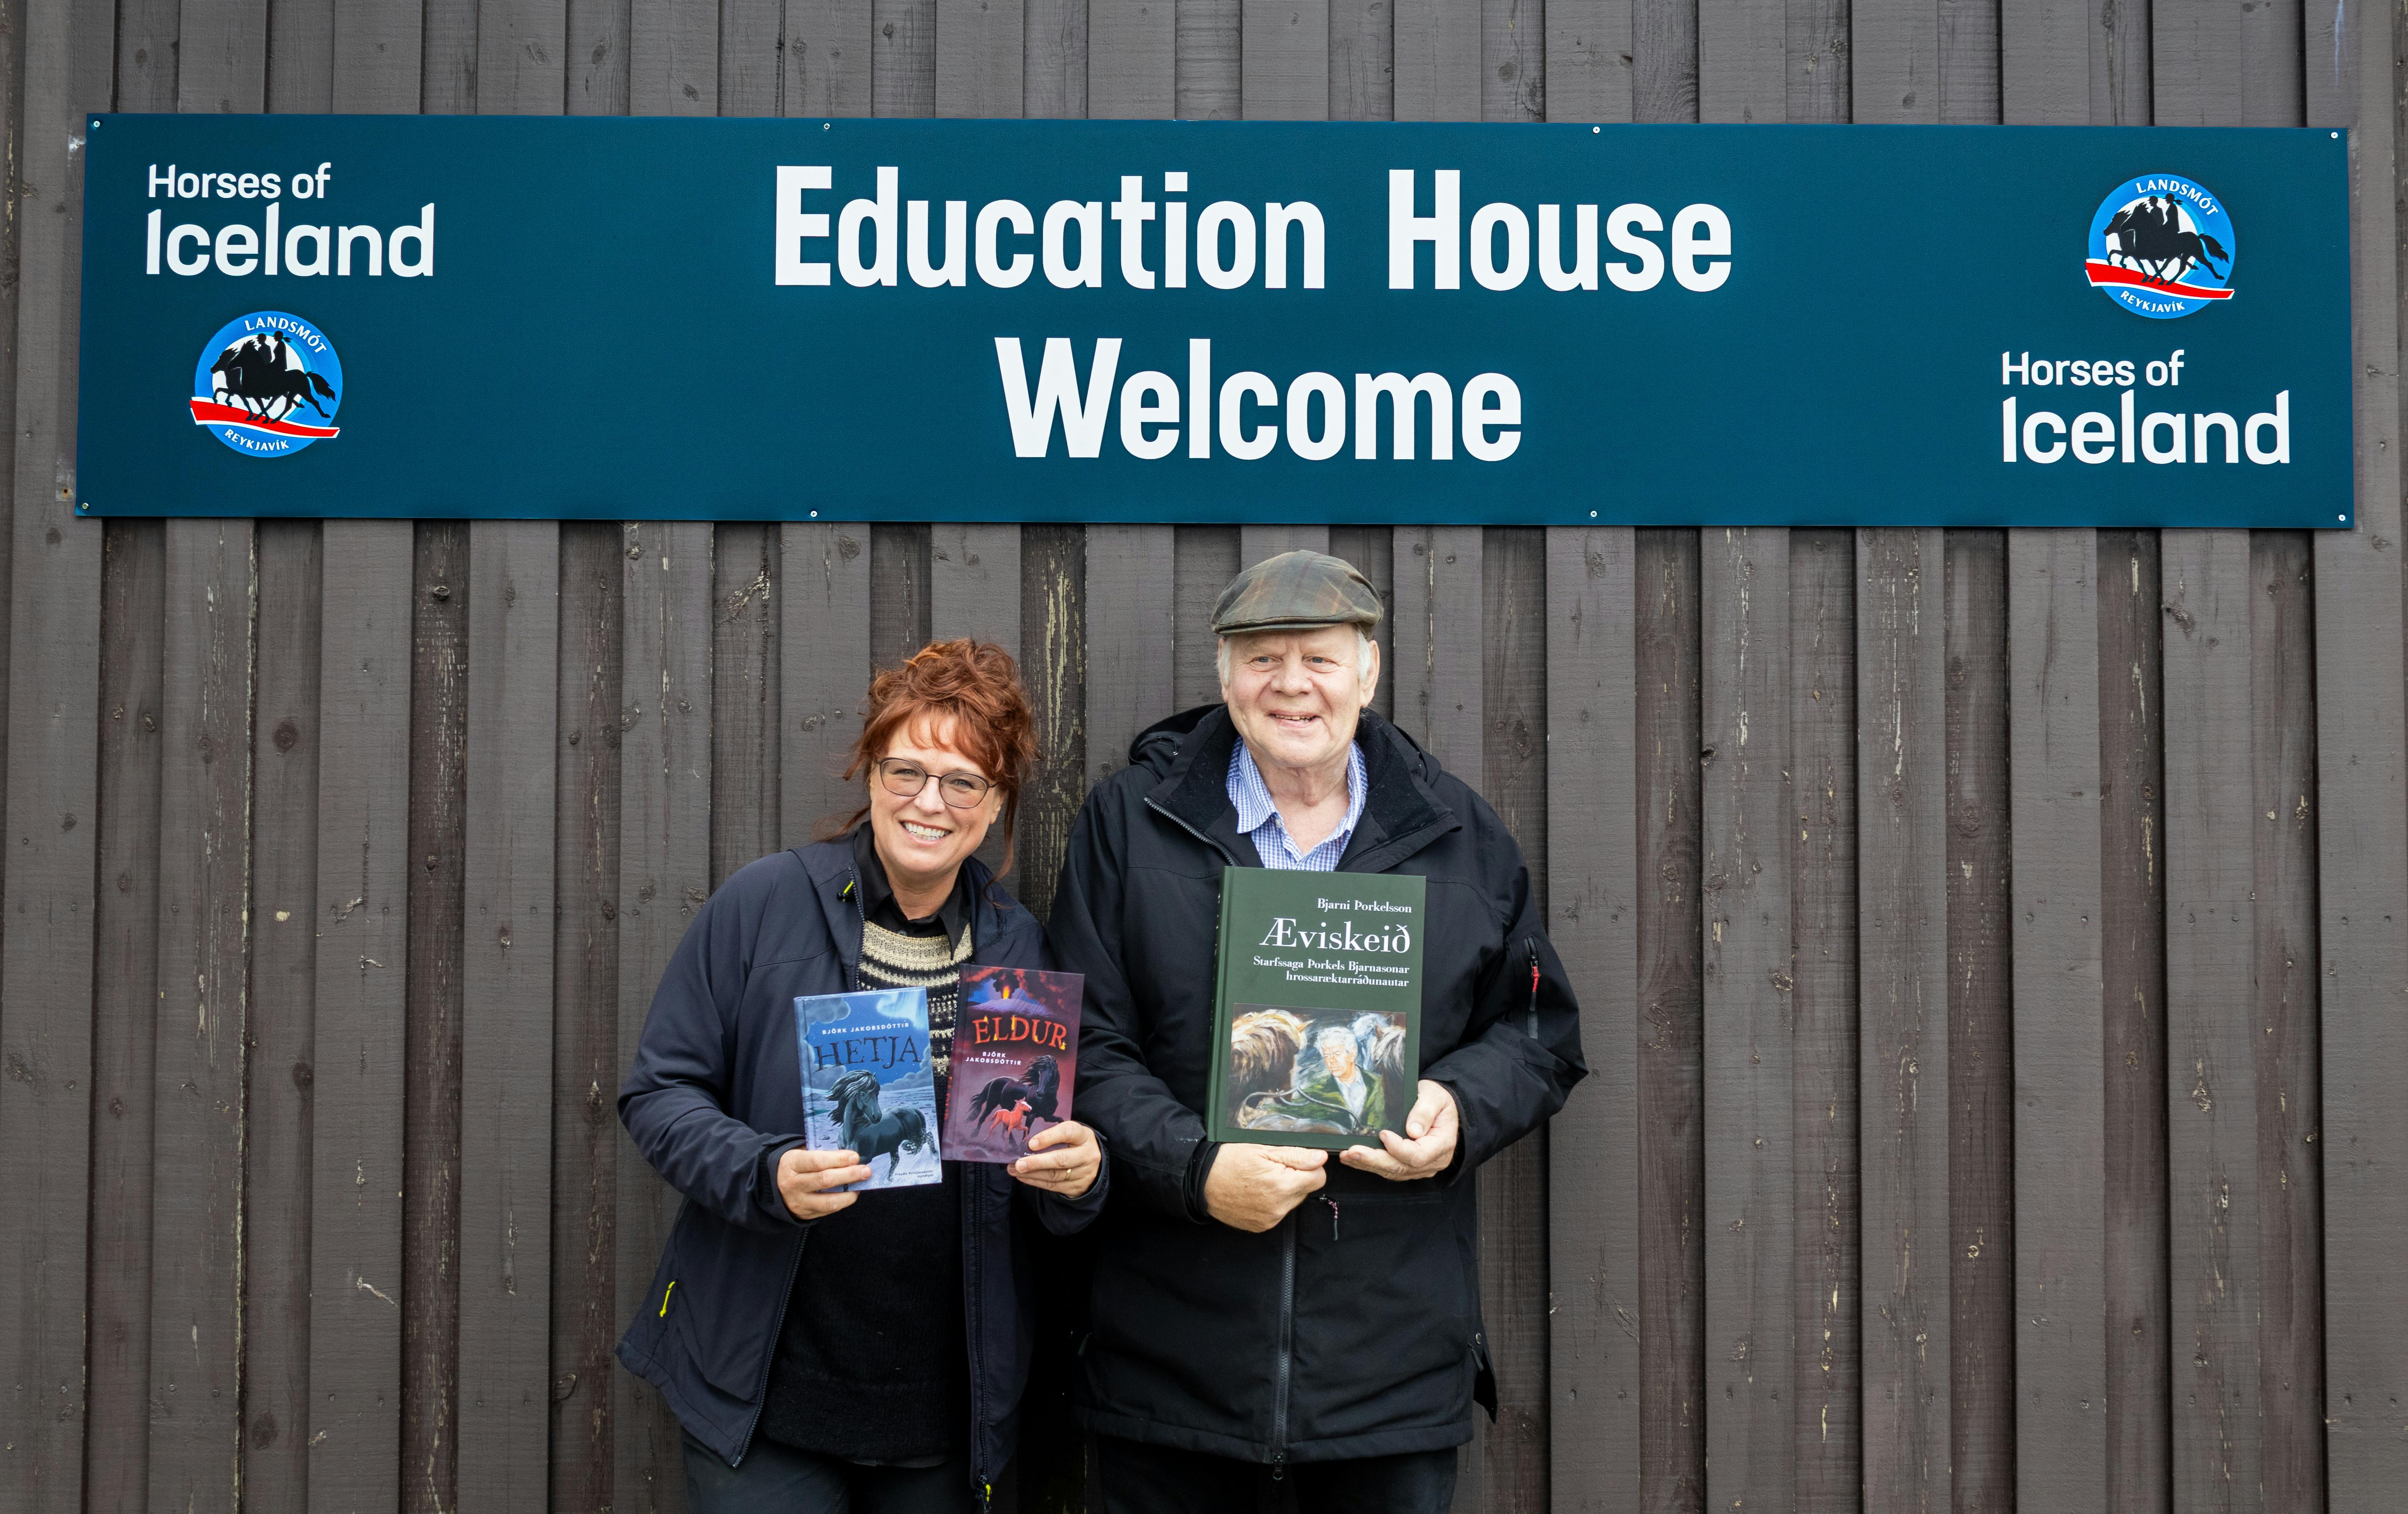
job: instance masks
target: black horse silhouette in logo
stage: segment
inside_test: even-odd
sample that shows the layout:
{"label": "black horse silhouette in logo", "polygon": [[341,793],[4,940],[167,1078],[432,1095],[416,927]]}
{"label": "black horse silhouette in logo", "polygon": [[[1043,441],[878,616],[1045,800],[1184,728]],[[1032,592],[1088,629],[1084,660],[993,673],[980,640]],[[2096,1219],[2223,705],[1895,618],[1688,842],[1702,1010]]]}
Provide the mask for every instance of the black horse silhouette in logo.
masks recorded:
{"label": "black horse silhouette in logo", "polygon": [[2224,278],[2230,254],[2211,236],[2186,229],[2171,196],[2143,197],[2117,213],[2105,231],[2115,243],[2106,261],[2112,264],[2133,267],[2151,282],[2170,286],[2193,268],[2204,263],[2214,276]]}
{"label": "black horse silhouette in logo", "polygon": [[336,398],[336,392],[317,372],[290,367],[282,334],[270,332],[266,336],[253,336],[226,349],[211,367],[216,397],[222,403],[238,404],[260,419],[273,421],[292,415],[305,401],[321,416],[331,420],[331,414],[317,400]]}

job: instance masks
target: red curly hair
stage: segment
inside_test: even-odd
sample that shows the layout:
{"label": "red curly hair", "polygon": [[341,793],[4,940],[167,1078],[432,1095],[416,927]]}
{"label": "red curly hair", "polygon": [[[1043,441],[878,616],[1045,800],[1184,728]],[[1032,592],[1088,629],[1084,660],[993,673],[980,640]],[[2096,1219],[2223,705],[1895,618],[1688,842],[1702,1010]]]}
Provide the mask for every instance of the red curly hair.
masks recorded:
{"label": "red curly hair", "polygon": [[[962,638],[930,643],[901,664],[876,672],[862,708],[864,721],[843,775],[847,782],[862,780],[902,732],[933,734],[950,721],[953,726],[950,743],[985,771],[1001,795],[1005,852],[998,877],[1010,872],[1013,859],[1013,832],[1025,774],[1037,748],[1032,708],[1011,655],[992,643]],[[867,799],[858,808],[824,832],[830,838],[851,831],[870,813]]]}

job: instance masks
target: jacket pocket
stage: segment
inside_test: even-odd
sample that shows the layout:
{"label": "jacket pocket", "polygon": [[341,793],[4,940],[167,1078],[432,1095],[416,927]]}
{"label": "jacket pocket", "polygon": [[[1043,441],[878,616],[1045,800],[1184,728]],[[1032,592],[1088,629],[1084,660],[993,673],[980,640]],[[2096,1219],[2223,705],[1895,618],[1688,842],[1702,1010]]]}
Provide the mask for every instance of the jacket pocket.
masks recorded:
{"label": "jacket pocket", "polygon": [[781,1313],[779,1289],[790,1279],[789,1253],[801,1237],[748,1233],[724,1224],[690,1204],[681,1210],[646,1311],[655,1317],[695,1371],[719,1393],[744,1403],[754,1398]]}
{"label": "jacket pocket", "polygon": [[1299,1206],[1293,1404],[1295,1441],[1335,1438],[1451,1422],[1468,1415],[1472,1374],[1466,1369],[1479,1328],[1476,1287],[1458,1232],[1463,1221],[1456,1194],[1447,1191],[1373,1193],[1323,1191]]}

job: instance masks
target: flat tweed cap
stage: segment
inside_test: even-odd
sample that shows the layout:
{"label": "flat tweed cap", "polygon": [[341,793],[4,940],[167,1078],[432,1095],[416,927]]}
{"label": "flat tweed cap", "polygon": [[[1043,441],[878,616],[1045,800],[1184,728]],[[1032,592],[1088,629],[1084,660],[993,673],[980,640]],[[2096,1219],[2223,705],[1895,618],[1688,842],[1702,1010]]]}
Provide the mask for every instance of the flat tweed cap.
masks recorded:
{"label": "flat tweed cap", "polygon": [[1263,632],[1306,630],[1341,624],[1375,625],[1383,615],[1377,592],[1358,570],[1340,558],[1301,549],[1274,556],[1239,573],[1221,593],[1212,610],[1211,630],[1220,636]]}

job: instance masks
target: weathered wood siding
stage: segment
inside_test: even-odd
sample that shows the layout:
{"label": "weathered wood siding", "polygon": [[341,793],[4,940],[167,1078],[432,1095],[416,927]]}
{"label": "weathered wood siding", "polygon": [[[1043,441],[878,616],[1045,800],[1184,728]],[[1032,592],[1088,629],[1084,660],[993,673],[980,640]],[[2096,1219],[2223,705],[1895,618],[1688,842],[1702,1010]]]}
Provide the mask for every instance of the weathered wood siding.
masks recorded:
{"label": "weathered wood siding", "polygon": [[[1747,0],[276,0],[0,1],[0,104],[11,196],[0,234],[0,439],[7,847],[0,888],[0,1512],[680,1508],[675,1422],[610,1357],[675,1203],[618,1132],[611,1099],[666,952],[721,878],[846,804],[837,769],[868,672],[939,634],[988,636],[1022,659],[1046,744],[1020,838],[1019,887],[1041,912],[1079,800],[1153,719],[1213,696],[1206,607],[1239,565],[1297,544],[1348,555],[1389,599],[1382,707],[1485,793],[1520,836],[1583,1003],[1592,1077],[1562,1118],[1483,1173],[1483,1285],[1504,1403],[1465,1455],[1460,1507],[1491,1510],[2390,1510],[2408,1478],[2408,721],[2403,721],[2396,7],[2306,3]],[[2359,528],[2350,534],[840,524],[86,521],[72,518],[81,135],[93,109],[2312,125],[2353,131]],[[1039,1431],[999,1504],[1068,1510],[1090,1494],[1076,1437]],[[1058,1407],[1078,1300],[1056,1294],[1032,1394]]]}

